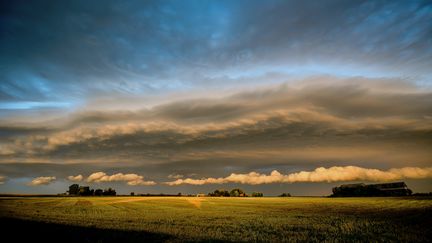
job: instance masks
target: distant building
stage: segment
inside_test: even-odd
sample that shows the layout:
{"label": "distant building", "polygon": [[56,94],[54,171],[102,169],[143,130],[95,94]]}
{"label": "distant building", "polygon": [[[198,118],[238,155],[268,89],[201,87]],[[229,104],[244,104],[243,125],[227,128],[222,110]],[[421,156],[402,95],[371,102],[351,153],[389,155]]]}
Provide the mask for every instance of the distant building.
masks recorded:
{"label": "distant building", "polygon": [[333,195],[331,196],[338,197],[354,197],[359,196],[357,197],[366,196],[406,196],[411,195],[412,191],[408,188],[405,182],[396,182],[392,183],[371,184],[367,185],[363,183],[353,184],[345,184],[338,187],[333,188]]}
{"label": "distant building", "polygon": [[206,197],[206,194],[200,193],[196,194],[197,197]]}

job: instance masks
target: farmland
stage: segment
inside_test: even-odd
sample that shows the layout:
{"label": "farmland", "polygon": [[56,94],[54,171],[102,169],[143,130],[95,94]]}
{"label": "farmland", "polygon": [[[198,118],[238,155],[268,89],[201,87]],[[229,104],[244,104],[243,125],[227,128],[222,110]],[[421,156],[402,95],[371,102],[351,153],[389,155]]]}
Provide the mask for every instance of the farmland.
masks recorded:
{"label": "farmland", "polygon": [[222,198],[200,197],[53,197],[7,198],[0,198],[0,216],[5,234],[8,228],[19,227],[30,234],[14,235],[18,237],[40,237],[48,240],[59,235],[70,235],[64,239],[87,242],[130,241],[150,240],[174,242],[183,241],[268,241],[272,242],[289,241],[399,241],[414,242],[428,241],[432,233],[432,200],[428,198],[325,198],[303,197],[281,198]]}

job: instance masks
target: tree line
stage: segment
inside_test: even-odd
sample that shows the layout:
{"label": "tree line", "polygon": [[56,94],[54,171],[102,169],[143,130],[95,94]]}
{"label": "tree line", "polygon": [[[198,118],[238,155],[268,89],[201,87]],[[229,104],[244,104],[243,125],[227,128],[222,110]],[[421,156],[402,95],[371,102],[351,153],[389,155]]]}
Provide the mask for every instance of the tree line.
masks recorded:
{"label": "tree line", "polygon": [[103,189],[90,189],[90,187],[88,186],[79,186],[78,184],[74,184],[70,186],[69,185],[69,190],[67,191],[69,195],[78,196],[114,196],[116,195],[116,191],[114,189],[110,188],[102,190]]}
{"label": "tree line", "polygon": [[[236,188],[229,191],[222,189],[218,189],[213,192],[208,193],[208,196],[217,197],[248,197],[249,195],[245,193],[242,189],[238,188]],[[263,197],[263,193],[259,192],[254,192],[249,196],[256,197]]]}
{"label": "tree line", "polygon": [[[262,197],[265,195],[261,192],[253,192],[249,195],[245,193],[242,189],[238,188],[236,188],[229,191],[228,191],[224,189],[218,189],[213,192],[208,193],[207,197],[208,196],[215,197],[257,197]],[[291,194],[289,193],[283,193],[278,196],[280,197],[291,197]]]}
{"label": "tree line", "polygon": [[[67,193],[68,195],[75,196],[116,196],[117,194],[115,190],[111,188],[105,189],[104,190],[100,189],[92,189],[88,186],[81,186],[78,184],[71,184]],[[262,197],[265,195],[261,192],[252,192],[249,196],[246,192],[239,188],[235,188],[230,191],[223,189],[218,189],[214,191],[207,194],[197,194],[196,196],[203,196],[220,197]],[[180,192],[177,194],[139,194],[136,196],[183,196]],[[284,193],[278,196],[281,197],[289,197],[292,196],[288,193]],[[135,196],[135,192],[131,192],[129,196]],[[184,196],[194,196],[196,195],[186,195]]]}

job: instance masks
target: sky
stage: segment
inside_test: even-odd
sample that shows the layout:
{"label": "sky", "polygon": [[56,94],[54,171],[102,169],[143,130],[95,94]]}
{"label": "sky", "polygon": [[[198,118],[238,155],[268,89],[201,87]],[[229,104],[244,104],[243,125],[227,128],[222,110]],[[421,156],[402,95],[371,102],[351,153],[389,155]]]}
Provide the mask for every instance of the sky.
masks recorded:
{"label": "sky", "polygon": [[432,3],[428,1],[306,1],[198,1],[37,1],[5,0],[0,5],[0,193],[63,193],[72,182],[99,188],[113,187],[120,193],[205,193],[218,189],[242,188],[248,192],[258,191],[270,196],[288,192],[294,195],[330,195],[332,187],[347,183],[405,181],[414,192],[432,192]]}

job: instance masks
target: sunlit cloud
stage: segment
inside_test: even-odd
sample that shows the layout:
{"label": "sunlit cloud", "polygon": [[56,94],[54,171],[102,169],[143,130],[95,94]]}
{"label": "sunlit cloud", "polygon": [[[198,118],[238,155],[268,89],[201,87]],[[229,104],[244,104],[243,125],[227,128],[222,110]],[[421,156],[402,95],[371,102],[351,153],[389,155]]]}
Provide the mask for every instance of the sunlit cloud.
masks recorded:
{"label": "sunlit cloud", "polygon": [[[403,82],[390,83],[390,80],[347,79],[320,77],[322,78],[308,79],[296,84],[287,84],[274,87],[241,92],[224,97],[212,99],[182,100],[138,111],[122,112],[95,112],[79,113],[63,121],[63,127],[56,121],[55,129],[47,130],[42,127],[11,126],[4,126],[3,130],[11,131],[10,140],[15,142],[2,144],[0,148],[0,153],[6,156],[18,156],[22,154],[31,154],[35,156],[43,156],[61,150],[64,155],[78,147],[83,158],[87,153],[96,154],[89,148],[97,148],[103,145],[117,147],[125,143],[118,140],[127,141],[131,148],[150,146],[177,146],[195,141],[222,140],[229,140],[237,136],[250,136],[249,144],[259,144],[262,139],[257,137],[257,133],[266,134],[268,130],[285,130],[282,134],[289,137],[296,133],[299,127],[306,129],[303,139],[312,138],[316,135],[334,133],[343,133],[346,140],[343,144],[350,143],[360,133],[373,130],[377,133],[382,132],[384,137],[398,132],[417,133],[416,137],[422,137],[422,133],[432,129],[431,121],[432,93]],[[293,130],[291,135],[286,131],[291,126]],[[327,140],[326,136],[320,136],[319,140]],[[134,144],[138,140],[140,144]],[[122,149],[128,148],[122,145]]]}
{"label": "sunlit cloud", "polygon": [[79,182],[83,180],[83,176],[82,175],[78,175],[76,176],[69,176],[66,178],[70,181],[77,182]]}
{"label": "sunlit cloud", "polygon": [[28,185],[33,186],[48,185],[55,181],[56,179],[57,178],[52,176],[49,176],[45,177],[38,177],[34,179],[30,182],[29,181]]}
{"label": "sunlit cloud", "polygon": [[354,166],[347,166],[341,167],[336,166],[328,168],[320,167],[312,171],[303,171],[284,175],[275,170],[268,175],[255,172],[251,172],[246,174],[239,174],[233,173],[227,177],[215,178],[191,179],[192,178],[180,179],[164,183],[171,186],[186,184],[193,185],[216,184],[235,183],[255,185],[261,184],[282,183],[311,182],[328,182],[351,181],[391,181],[405,179],[419,179],[432,178],[432,167],[424,168],[413,167],[395,168],[387,170],[382,170],[365,168]]}
{"label": "sunlit cloud", "polygon": [[153,181],[145,181],[143,176],[142,176],[135,174],[127,174],[119,173],[111,175],[107,175],[106,173],[102,172],[95,172],[88,177],[86,181],[89,182],[93,182],[97,183],[104,182],[127,182],[127,185],[134,186],[144,185],[145,186],[155,185],[156,183]]}

